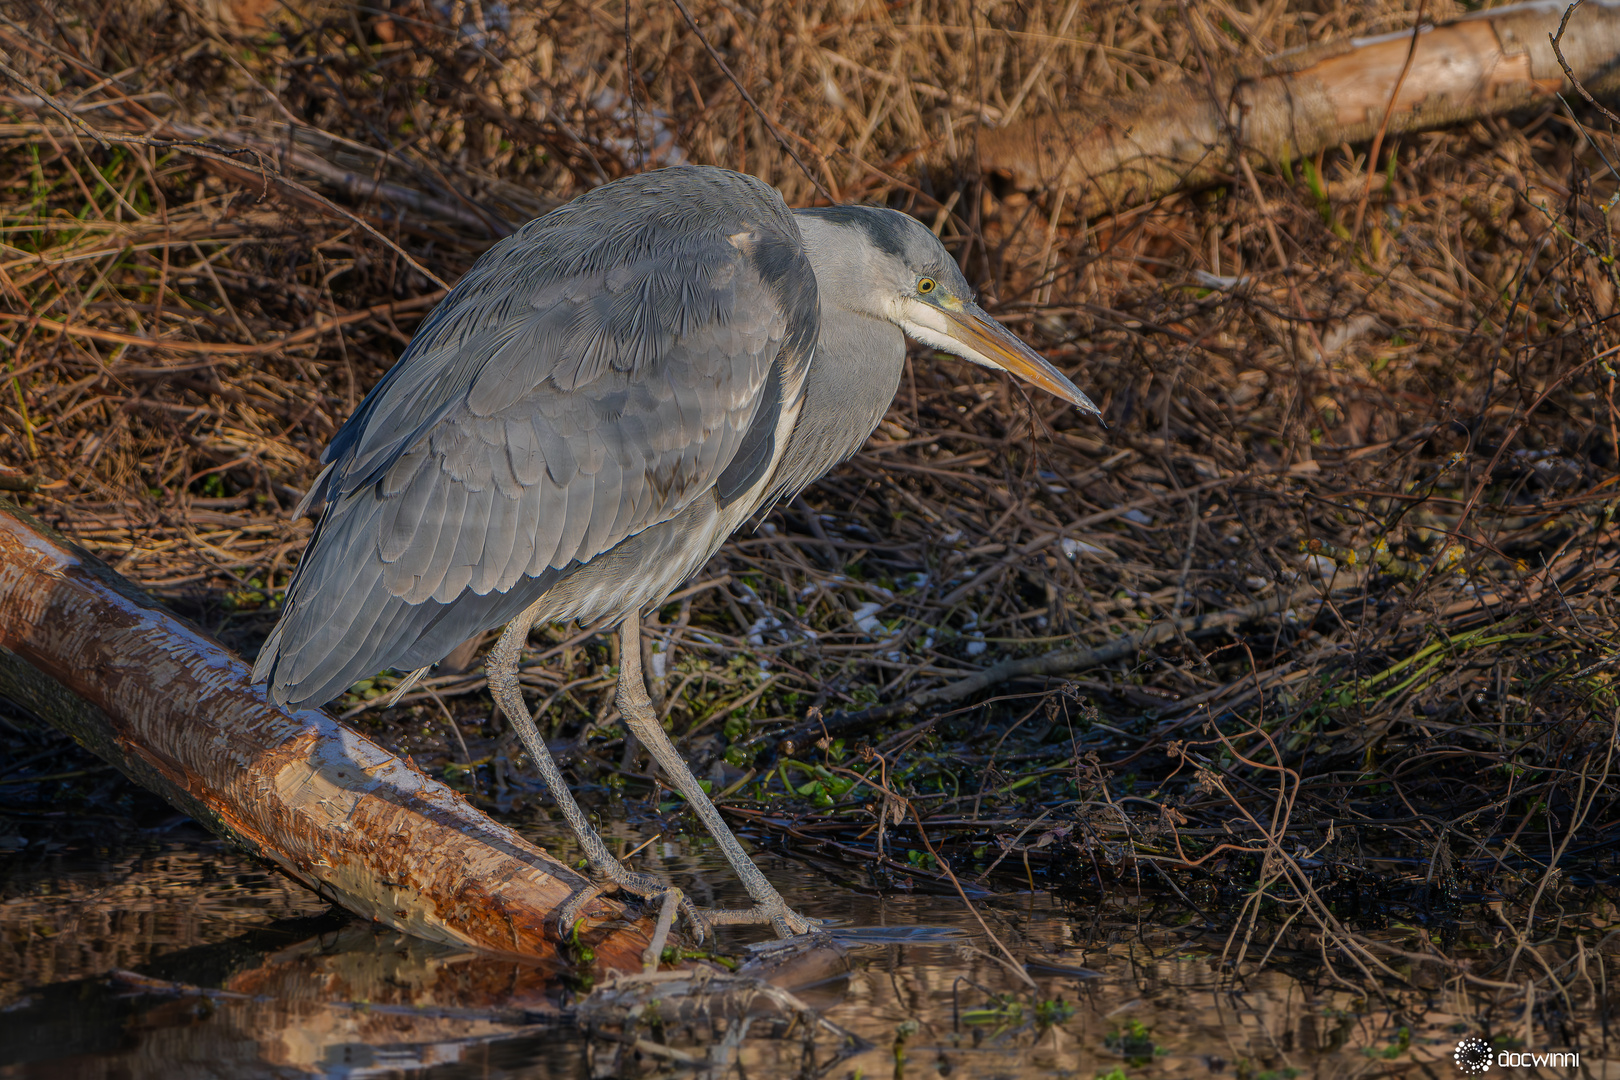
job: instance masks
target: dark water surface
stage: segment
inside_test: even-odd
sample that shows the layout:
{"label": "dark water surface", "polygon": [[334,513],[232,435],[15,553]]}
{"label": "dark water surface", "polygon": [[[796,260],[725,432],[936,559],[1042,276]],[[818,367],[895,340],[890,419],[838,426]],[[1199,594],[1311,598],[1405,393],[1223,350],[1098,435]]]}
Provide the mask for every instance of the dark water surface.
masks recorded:
{"label": "dark water surface", "polygon": [[[99,848],[44,841],[0,848],[0,1078],[379,1077],[560,1077],[702,1075],[687,1064],[589,1037],[562,1014],[581,990],[551,972],[431,945],[349,920],[303,889],[184,825],[136,843]],[[1224,938],[1171,928],[1157,899],[1128,894],[1065,908],[1043,893],[978,901],[994,933],[1032,966],[1041,991],[1032,996],[995,960],[977,921],[958,897],[859,890],[793,860],[766,853],[759,860],[796,908],[848,932],[853,964],[847,975],[799,995],[871,1048],[840,1059],[825,1036],[807,1053],[802,1024],[782,1037],[752,1036],[734,1051],[741,1076],[1078,1077],[1282,1080],[1299,1074],[1352,1077],[1405,1073],[1455,1078],[1452,1049],[1479,1022],[1468,1003],[1437,986],[1417,1011],[1379,1006],[1305,957],[1250,964],[1236,974],[1219,963]],[[677,838],[656,841],[637,862],[669,875],[703,902],[739,903],[742,894],[710,845]],[[703,1038],[663,1031],[672,1044],[701,1051]],[[113,974],[123,971],[200,989],[182,990]],[[1583,1074],[1607,1075],[1593,1047]],[[630,826],[619,827],[620,842],[639,843]],[[753,937],[727,938],[734,953]]]}

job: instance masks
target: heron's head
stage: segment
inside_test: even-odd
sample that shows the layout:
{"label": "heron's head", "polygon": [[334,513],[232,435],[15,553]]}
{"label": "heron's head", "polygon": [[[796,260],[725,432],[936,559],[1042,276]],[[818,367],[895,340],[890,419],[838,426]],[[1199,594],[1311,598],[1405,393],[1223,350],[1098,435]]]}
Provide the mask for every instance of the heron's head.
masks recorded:
{"label": "heron's head", "polygon": [[1099,416],[1099,408],[1063,374],[984,311],[950,253],[927,227],[908,215],[887,208],[844,206],[798,211],[799,218],[812,252],[825,302],[831,289],[840,306],[893,323],[908,335],[929,346],[994,370],[1005,371]]}

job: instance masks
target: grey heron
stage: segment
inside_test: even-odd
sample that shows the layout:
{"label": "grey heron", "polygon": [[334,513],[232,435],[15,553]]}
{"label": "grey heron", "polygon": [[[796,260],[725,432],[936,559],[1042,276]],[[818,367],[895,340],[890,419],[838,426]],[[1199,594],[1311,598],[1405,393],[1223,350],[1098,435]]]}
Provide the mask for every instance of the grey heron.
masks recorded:
{"label": "grey heron", "polygon": [[640,616],[694,574],[745,519],[805,486],[857,451],[885,414],[903,370],[906,334],[940,350],[1019,377],[1092,413],[1098,409],[1071,381],[982,310],[954,260],[929,229],[899,211],[858,205],[790,211],[774,188],[752,177],[712,167],[677,167],[607,183],[521,228],[485,253],[421,326],[401,356],[330,442],[304,507],[320,506],[319,520],[253,671],[276,703],[324,703],[379,669],[424,670],[474,634],[506,626],[486,660],[487,681],[577,838],[591,871],[560,915],[565,929],[589,897],[612,887],[646,898],[674,895],[667,884],[619,864],[588,823],[536,728],[518,684],[519,653],[536,623],[618,620],[622,644],[617,702],[625,723],[711,831],[754,902],[745,912],[701,912],[679,899],[700,934],[709,923],[769,922],[784,937],[814,925],[790,909],[738,843],[664,731],[650,704],[640,664]]}

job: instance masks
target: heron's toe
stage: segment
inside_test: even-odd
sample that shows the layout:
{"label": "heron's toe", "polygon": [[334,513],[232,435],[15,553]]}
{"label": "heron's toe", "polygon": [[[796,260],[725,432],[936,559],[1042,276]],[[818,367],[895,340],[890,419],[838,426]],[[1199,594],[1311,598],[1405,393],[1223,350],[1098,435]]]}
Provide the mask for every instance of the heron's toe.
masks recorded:
{"label": "heron's toe", "polygon": [[654,876],[617,866],[600,873],[592,872],[591,877],[592,884],[582,889],[564,905],[559,921],[565,939],[578,917],[578,913],[591,898],[605,892],[620,892],[629,894],[648,904],[656,903],[672,891],[677,893],[680,914],[693,938],[700,944],[713,938],[713,931],[702,910],[682,891]]}
{"label": "heron's toe", "polygon": [[823,921],[799,915],[784,904],[779,912],[771,918],[772,925],[780,938],[785,938],[814,932],[822,927]]}
{"label": "heron's toe", "polygon": [[770,925],[780,938],[787,938],[814,932],[822,926],[822,921],[799,915],[779,899],[776,903],[764,903],[748,909],[702,909],[701,913],[713,925]]}

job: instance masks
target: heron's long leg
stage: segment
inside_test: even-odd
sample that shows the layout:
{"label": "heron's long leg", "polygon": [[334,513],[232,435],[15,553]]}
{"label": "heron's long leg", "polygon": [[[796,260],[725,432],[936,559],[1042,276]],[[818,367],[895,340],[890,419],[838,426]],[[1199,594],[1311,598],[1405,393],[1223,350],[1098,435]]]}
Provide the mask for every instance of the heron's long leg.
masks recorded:
{"label": "heron's long leg", "polygon": [[[631,893],[650,898],[668,893],[673,887],[652,876],[629,870],[613,857],[573,797],[559,767],[541,738],[523,699],[518,678],[519,659],[533,621],[527,612],[509,624],[485,660],[486,675],[490,688],[504,715],[509,719],[579,843],[596,882],[609,882]],[[593,888],[579,891],[562,908],[558,917],[565,937],[574,924],[581,909],[600,890]],[[705,934],[705,922],[688,897],[680,895],[681,907],[700,940]]]}
{"label": "heron's long leg", "polygon": [[639,738],[662,769],[672,779],[720,847],[756,906],[750,911],[704,913],[714,923],[770,922],[782,937],[809,931],[816,923],[793,912],[736,839],[662,727],[648,697],[641,666],[639,612],[633,612],[621,622],[620,673],[617,702],[628,729]]}

